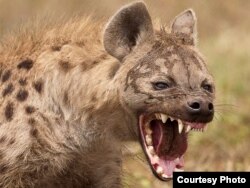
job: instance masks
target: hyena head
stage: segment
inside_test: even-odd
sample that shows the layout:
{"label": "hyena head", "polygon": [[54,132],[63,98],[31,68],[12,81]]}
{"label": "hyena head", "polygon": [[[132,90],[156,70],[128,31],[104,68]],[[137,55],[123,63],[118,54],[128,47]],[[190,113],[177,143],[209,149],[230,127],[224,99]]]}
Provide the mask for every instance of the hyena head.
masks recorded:
{"label": "hyena head", "polygon": [[169,30],[163,28],[154,31],[150,16],[144,3],[137,2],[124,7],[120,10],[112,17],[105,30],[104,35],[104,46],[107,52],[116,58],[121,62],[120,66],[114,77],[117,82],[115,87],[118,87],[122,105],[133,114],[138,121],[138,126],[133,125],[137,130],[144,152],[155,175],[162,180],[167,180],[172,177],[173,171],[181,171],[184,165],[183,156],[187,148],[187,138],[189,130],[202,131],[206,128],[206,123],[212,121],[214,113],[213,103],[214,97],[214,87],[213,80],[207,69],[203,58],[196,48],[196,18],[194,12],[190,9],[183,12],[174,19]]}

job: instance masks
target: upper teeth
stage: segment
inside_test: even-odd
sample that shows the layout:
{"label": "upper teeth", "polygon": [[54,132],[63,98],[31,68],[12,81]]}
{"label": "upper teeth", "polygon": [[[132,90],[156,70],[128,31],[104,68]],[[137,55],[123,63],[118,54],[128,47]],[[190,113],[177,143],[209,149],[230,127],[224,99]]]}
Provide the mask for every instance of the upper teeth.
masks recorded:
{"label": "upper teeth", "polygon": [[164,114],[161,114],[161,119],[163,123],[167,123],[166,122],[168,118],[168,116]]}
{"label": "upper teeth", "polygon": [[184,127],[184,126],[182,122],[183,121],[178,120],[178,128],[180,135],[182,131]]}
{"label": "upper teeth", "polygon": [[191,126],[189,125],[187,125],[186,128],[186,133],[187,133],[191,130]]}
{"label": "upper teeth", "polygon": [[[184,126],[185,128],[186,126],[185,131],[187,134],[191,129],[197,131],[206,131],[207,127],[208,126],[204,126],[203,128],[196,129],[198,128],[195,129],[193,128],[188,124],[183,124],[183,122],[182,121],[178,119],[177,122],[178,120],[178,130],[179,134],[181,134],[183,130]],[[176,120],[172,117],[165,115],[167,114],[159,113],[155,113],[155,115],[156,119],[160,120],[164,123],[166,123],[168,118],[172,121]],[[152,133],[153,132],[149,129],[148,131],[146,128],[146,133],[151,135]]]}
{"label": "upper teeth", "polygon": [[169,117],[171,121],[174,121],[175,119],[171,117]]}

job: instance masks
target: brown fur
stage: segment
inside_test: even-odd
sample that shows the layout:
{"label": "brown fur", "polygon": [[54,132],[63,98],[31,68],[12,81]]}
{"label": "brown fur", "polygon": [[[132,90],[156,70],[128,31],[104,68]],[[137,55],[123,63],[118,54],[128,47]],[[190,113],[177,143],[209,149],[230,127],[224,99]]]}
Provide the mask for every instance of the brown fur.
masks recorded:
{"label": "brown fur", "polygon": [[[179,34],[169,33],[165,31],[153,31],[150,24],[151,20],[140,19],[133,23],[134,29],[130,34],[128,41],[121,41],[124,45],[117,51],[113,50],[119,42],[111,44],[108,43],[120,37],[111,34],[120,20],[118,15],[107,27],[104,36],[104,45],[106,49],[113,57],[106,52],[101,41],[104,24],[94,22],[89,18],[73,19],[61,24],[52,25],[40,24],[38,28],[35,27],[15,35],[8,36],[2,42],[0,48],[1,72],[2,70],[0,90],[2,92],[0,107],[0,187],[10,188],[17,187],[49,187],[114,188],[121,187],[121,142],[125,140],[134,139],[138,140],[137,129],[137,112],[149,104],[151,108],[168,99],[166,93],[154,95],[144,81],[153,78],[153,73],[170,70],[172,75],[178,77],[173,61],[185,60],[185,62],[195,62],[189,71],[189,65],[179,63],[181,67],[186,66],[184,75],[189,75],[189,83],[185,82],[185,88],[196,87],[189,72],[194,72],[196,76],[202,73],[211,79],[201,58],[194,46],[194,38],[183,37]],[[150,18],[143,3],[136,3],[128,6],[129,10],[134,15],[142,13],[146,18]],[[161,57],[167,59],[164,67],[159,60],[159,66],[151,63]],[[189,95],[180,89],[172,92],[180,97]],[[175,101],[171,98],[168,104],[160,107],[165,109]],[[155,34],[155,40],[146,40],[144,38]],[[198,87],[199,92],[212,99],[212,95],[203,93]],[[138,24],[144,25],[143,30],[139,29]],[[121,33],[123,28],[117,28]],[[187,80],[185,76],[180,81]],[[121,11],[127,11],[126,7]],[[133,21],[130,17],[127,21]],[[150,62],[147,66],[144,62]],[[140,11],[136,13],[138,7]]]}

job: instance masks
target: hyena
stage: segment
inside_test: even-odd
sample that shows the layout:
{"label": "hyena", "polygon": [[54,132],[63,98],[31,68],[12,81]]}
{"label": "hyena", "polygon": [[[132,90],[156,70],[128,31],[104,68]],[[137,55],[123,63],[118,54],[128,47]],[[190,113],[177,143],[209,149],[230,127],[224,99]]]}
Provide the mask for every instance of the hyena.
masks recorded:
{"label": "hyena", "polygon": [[188,9],[176,17],[169,28],[154,29],[148,10],[143,2],[135,2],[121,8],[110,20],[107,24],[95,23],[89,19],[72,19],[66,23],[47,26],[43,24],[15,35],[6,37],[2,40],[0,50],[0,102],[0,187],[8,188],[19,187],[27,188],[32,187],[44,187],[117,188],[121,186],[122,145],[124,141],[133,140],[140,142],[150,167],[157,178],[164,181],[171,179],[173,172],[183,170],[184,164],[183,156],[187,148],[187,138],[190,130],[201,131],[205,129],[208,122],[212,121],[214,112],[213,104],[214,96],[214,86],[212,77],[208,71],[203,57],[196,48],[196,16],[192,9]]}

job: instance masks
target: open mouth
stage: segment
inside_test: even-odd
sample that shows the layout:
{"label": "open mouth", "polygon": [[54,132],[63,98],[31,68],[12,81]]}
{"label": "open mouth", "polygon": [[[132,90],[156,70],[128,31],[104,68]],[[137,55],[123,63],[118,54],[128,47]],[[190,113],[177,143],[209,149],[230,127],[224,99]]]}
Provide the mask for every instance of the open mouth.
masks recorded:
{"label": "open mouth", "polygon": [[172,178],[174,172],[183,171],[184,165],[184,160],[183,156],[187,149],[187,135],[190,130],[198,131],[202,131],[206,130],[206,124],[194,122],[195,123],[186,122],[179,119],[176,119],[161,113],[155,113],[153,114],[144,114],[140,115],[139,120],[140,135],[144,152],[148,160],[152,170],[156,177],[157,177],[161,180],[166,181]]}

